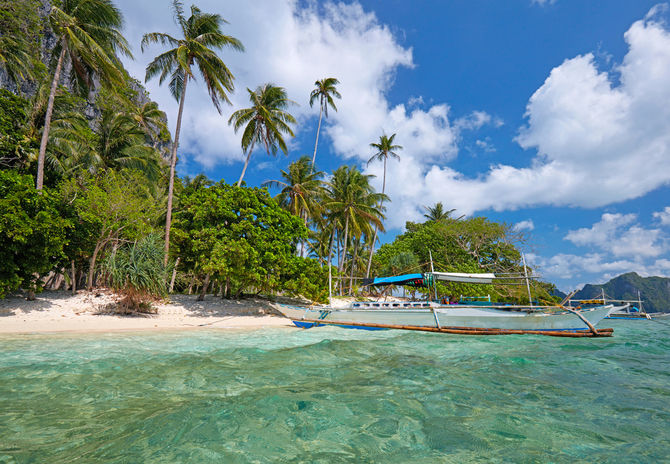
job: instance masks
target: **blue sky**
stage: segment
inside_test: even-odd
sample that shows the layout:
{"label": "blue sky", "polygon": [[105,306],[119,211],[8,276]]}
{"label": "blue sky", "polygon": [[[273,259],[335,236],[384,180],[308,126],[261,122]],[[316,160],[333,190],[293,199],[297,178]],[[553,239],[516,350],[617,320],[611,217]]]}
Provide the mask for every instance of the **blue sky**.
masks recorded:
{"label": "blue sky", "polygon": [[[318,167],[329,172],[344,163],[355,164],[375,175],[381,187],[381,166],[364,165],[371,154],[368,144],[384,132],[397,134],[402,160],[388,167],[387,190],[391,198],[385,242],[401,232],[405,220],[421,220],[422,207],[439,201],[463,214],[484,216],[518,225],[529,233],[526,253],[542,275],[566,291],[585,283],[602,282],[623,272],[636,271],[643,275],[670,275],[670,109],[670,29],[666,22],[670,17],[666,4],[642,0],[616,0],[414,1],[308,2],[261,0],[245,5],[206,0],[197,3],[205,11],[219,13],[231,23],[225,29],[246,44],[246,53],[223,51],[222,56],[236,76],[236,91],[220,117],[213,108],[202,85],[189,86],[178,169],[181,175],[204,173],[216,180],[236,181],[243,166],[238,137],[225,123],[232,111],[247,105],[245,90],[269,81],[287,88],[299,121],[288,157],[272,158],[257,150],[244,180],[252,186],[279,177],[279,170],[302,155],[312,154],[318,111],[308,106],[308,96],[316,79],[333,76],[340,79],[342,98],[323,129],[317,156]],[[167,1],[119,1],[136,58],[126,65],[140,79],[147,62],[161,50],[157,47],[139,52],[141,34],[151,31],[175,31]],[[146,85],[175,126],[177,104],[155,80]]]}

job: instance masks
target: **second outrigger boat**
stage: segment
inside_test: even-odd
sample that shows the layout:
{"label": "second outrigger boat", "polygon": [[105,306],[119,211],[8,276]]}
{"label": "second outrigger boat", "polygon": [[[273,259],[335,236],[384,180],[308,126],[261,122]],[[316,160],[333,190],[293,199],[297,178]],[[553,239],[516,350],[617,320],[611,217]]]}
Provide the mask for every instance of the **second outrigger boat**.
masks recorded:
{"label": "second outrigger boat", "polygon": [[[277,309],[299,327],[308,328],[325,325],[332,325],[349,328],[372,329],[384,329],[391,328],[465,334],[518,334],[527,333],[562,336],[611,336],[612,329],[596,330],[595,326],[612,312],[622,308],[610,304],[595,306],[579,310],[558,306],[514,305],[478,302],[467,302],[455,304],[448,304],[430,301],[354,301],[348,307],[340,308],[329,306],[301,307],[283,304],[277,305]],[[438,280],[456,282],[490,284],[497,278],[495,274],[474,274],[432,272],[423,274],[413,274],[375,279],[368,284],[375,286],[396,285],[422,287],[430,287]]]}

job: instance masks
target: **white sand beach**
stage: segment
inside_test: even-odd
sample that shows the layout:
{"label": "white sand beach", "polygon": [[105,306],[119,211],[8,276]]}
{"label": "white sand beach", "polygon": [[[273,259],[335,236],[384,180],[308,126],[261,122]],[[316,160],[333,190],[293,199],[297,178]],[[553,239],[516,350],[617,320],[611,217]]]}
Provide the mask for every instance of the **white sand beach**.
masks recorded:
{"label": "white sand beach", "polygon": [[79,291],[76,295],[63,291],[46,291],[38,295],[34,301],[29,301],[20,296],[10,296],[0,301],[0,334],[64,332],[96,332],[176,329],[252,329],[270,327],[293,327],[291,321],[278,315],[268,301],[260,299],[228,300],[210,296],[206,297],[204,301],[197,301],[195,295],[171,295],[169,300],[155,305],[158,310],[157,314],[130,316],[112,314],[112,308],[116,298],[114,294],[104,291]]}

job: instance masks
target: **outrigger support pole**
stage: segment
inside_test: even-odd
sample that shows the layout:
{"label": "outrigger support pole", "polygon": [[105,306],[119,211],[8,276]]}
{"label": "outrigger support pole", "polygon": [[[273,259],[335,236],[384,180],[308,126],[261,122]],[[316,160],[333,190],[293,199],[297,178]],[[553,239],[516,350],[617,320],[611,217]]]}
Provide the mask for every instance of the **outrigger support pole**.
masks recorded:
{"label": "outrigger support pole", "polygon": [[525,260],[525,256],[522,252],[522,258],[524,270],[524,275],[526,282],[527,289],[529,298],[529,305],[531,309],[533,306],[532,298],[531,293],[528,276],[526,264]]}

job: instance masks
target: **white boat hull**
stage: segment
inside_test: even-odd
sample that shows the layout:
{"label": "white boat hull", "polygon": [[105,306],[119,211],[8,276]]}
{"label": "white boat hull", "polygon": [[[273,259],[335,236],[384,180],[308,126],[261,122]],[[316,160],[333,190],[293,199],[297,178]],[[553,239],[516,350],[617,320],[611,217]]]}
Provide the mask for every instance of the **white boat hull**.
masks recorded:
{"label": "white boat hull", "polygon": [[[504,329],[515,330],[545,330],[549,331],[566,330],[582,330],[589,327],[576,314],[565,311],[551,313],[519,311],[489,307],[458,305],[450,305],[431,308],[403,309],[351,309],[307,308],[285,305],[277,305],[277,309],[300,326],[307,326],[302,322],[323,321],[327,323],[351,326],[359,324],[423,327]],[[578,312],[594,326],[611,312],[620,309],[610,304],[581,310]]]}

